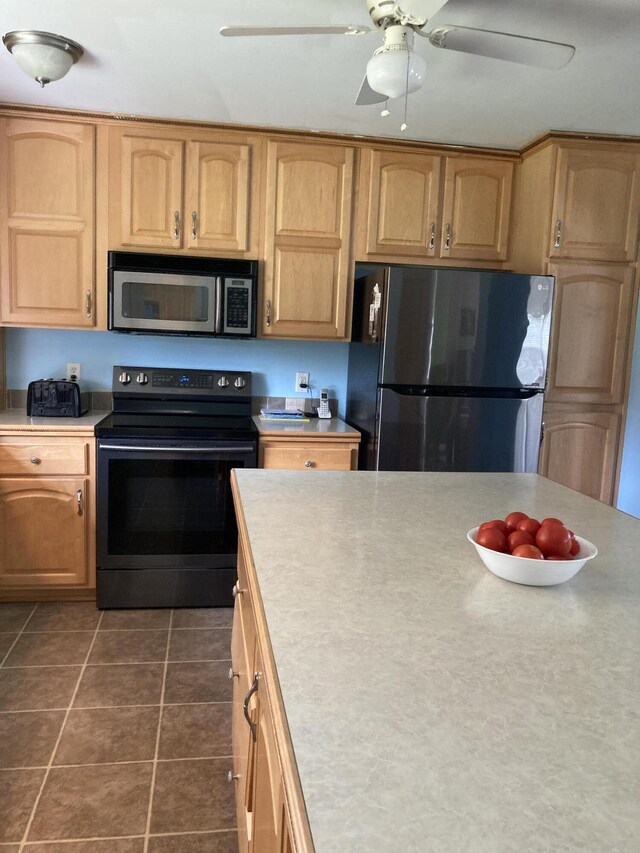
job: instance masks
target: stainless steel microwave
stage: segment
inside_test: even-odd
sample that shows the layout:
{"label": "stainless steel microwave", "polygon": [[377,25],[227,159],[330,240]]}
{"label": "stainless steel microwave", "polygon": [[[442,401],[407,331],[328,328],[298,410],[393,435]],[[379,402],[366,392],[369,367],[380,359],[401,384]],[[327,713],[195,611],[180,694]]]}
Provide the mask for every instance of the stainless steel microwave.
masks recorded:
{"label": "stainless steel microwave", "polygon": [[143,334],[164,334],[230,337],[256,337],[257,261],[121,252],[108,252],[108,281],[109,297],[108,328],[115,331]]}

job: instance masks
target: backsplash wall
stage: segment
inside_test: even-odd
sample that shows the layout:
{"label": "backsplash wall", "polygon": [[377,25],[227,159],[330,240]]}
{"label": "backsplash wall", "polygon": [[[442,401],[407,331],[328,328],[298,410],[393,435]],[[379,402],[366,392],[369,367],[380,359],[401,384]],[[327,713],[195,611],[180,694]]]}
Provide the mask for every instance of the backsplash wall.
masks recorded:
{"label": "backsplash wall", "polygon": [[25,389],[30,381],[41,378],[65,376],[67,362],[81,362],[81,388],[88,391],[111,391],[113,364],[206,369],[242,370],[253,371],[253,396],[295,397],[295,372],[309,371],[313,397],[319,397],[319,388],[329,388],[329,397],[338,399],[340,415],[344,415],[348,359],[348,343],[265,340],[222,340],[186,337],[130,335],[110,332],[6,328],[5,332],[6,344],[6,387],[12,389]]}

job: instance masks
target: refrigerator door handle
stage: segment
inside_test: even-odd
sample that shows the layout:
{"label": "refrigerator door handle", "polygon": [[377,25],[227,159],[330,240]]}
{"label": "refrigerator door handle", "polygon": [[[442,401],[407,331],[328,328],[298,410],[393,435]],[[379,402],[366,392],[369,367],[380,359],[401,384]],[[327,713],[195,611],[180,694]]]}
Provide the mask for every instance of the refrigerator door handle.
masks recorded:
{"label": "refrigerator door handle", "polygon": [[544,420],[541,421],[540,442],[540,446],[542,446],[544,438],[545,432],[545,424]]}

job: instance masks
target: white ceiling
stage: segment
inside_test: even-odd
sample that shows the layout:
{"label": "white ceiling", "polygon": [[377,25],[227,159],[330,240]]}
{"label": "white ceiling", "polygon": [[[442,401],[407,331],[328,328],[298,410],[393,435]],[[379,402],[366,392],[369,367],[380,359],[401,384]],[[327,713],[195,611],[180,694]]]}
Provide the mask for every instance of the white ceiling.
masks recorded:
{"label": "white ceiling", "polygon": [[[0,34],[15,29],[38,29],[58,33],[81,43],[87,53],[65,78],[42,89],[22,72],[6,49],[0,45],[0,101],[117,113],[327,131],[378,137],[400,137],[449,143],[518,148],[550,129],[640,135],[640,0],[451,0],[434,15],[426,30],[445,23],[492,29],[575,44],[577,53],[569,66],[555,72],[436,49],[425,40],[416,39],[416,46],[428,63],[427,79],[422,89],[408,98],[408,130],[401,134],[402,106],[396,101],[389,118],[380,118],[380,106],[355,107],[354,103],[369,57],[382,42],[381,32],[358,37],[320,36],[223,39],[217,32],[222,25],[370,25],[365,0],[234,0],[102,0],[3,0],[0,9]],[[442,0],[426,0],[437,10]]]}

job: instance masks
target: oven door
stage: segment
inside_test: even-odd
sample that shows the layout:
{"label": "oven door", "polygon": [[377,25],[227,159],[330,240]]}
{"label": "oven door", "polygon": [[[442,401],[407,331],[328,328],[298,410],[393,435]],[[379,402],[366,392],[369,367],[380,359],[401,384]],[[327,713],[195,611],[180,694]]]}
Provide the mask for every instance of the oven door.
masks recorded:
{"label": "oven door", "polygon": [[177,334],[203,334],[212,335],[220,332],[222,323],[221,313],[222,285],[219,277],[201,275],[113,270],[110,281],[109,328],[118,331],[151,332],[158,331]]}

